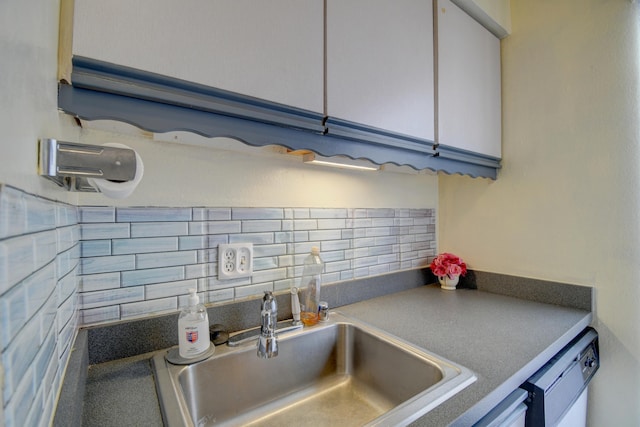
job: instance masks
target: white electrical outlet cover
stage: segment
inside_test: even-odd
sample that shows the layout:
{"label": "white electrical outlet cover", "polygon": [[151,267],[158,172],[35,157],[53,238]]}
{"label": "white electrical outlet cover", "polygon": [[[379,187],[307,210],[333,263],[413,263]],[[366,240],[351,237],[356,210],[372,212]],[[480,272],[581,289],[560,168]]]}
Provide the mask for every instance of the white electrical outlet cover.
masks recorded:
{"label": "white electrical outlet cover", "polygon": [[220,244],[218,248],[218,271],[220,280],[251,276],[253,268],[253,243],[234,243],[232,244]]}

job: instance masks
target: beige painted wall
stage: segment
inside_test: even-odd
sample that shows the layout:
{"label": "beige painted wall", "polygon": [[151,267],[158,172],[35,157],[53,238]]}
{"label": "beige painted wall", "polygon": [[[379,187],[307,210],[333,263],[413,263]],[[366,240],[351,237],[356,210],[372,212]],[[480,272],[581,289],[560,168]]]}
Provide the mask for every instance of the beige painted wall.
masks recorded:
{"label": "beige painted wall", "polygon": [[591,387],[589,425],[640,426],[640,267],[640,209],[639,42],[640,5],[626,0],[515,0],[511,2],[513,34],[502,41],[503,67],[503,168],[497,181],[473,180],[458,176],[440,177],[439,230],[439,249],[459,253],[475,269],[595,286],[596,290],[596,327],[601,334],[602,366]]}

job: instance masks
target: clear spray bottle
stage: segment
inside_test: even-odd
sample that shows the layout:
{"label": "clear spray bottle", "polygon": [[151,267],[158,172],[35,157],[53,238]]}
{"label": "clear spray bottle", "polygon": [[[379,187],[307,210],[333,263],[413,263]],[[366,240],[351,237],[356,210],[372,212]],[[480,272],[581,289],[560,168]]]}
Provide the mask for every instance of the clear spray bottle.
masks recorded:
{"label": "clear spray bottle", "polygon": [[301,313],[300,318],[304,325],[308,326],[315,325],[319,320],[319,313],[320,294],[322,278],[321,278],[324,266],[324,264],[320,256],[320,252],[318,247],[312,247],[311,252],[304,260],[303,273],[299,287],[302,292],[302,298],[300,303],[301,307]]}

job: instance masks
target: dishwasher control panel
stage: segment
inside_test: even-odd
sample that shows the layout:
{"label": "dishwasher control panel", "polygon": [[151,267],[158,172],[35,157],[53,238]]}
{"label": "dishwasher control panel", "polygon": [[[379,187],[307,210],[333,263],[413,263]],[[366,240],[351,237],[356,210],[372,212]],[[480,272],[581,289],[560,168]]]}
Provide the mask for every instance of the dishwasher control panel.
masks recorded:
{"label": "dishwasher control panel", "polygon": [[520,386],[528,392],[528,397],[525,402],[528,407],[526,415],[526,427],[555,426],[577,401],[599,367],[599,356],[598,333],[592,328],[586,328],[530,378]]}

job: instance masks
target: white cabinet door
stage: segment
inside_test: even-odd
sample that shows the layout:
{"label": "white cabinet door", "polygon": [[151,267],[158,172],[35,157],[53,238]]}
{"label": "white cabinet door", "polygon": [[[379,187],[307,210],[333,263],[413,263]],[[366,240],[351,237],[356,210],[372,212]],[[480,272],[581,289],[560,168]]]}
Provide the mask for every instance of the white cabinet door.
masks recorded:
{"label": "white cabinet door", "polygon": [[323,108],[323,0],[274,0],[264,1],[240,0],[75,0],[73,46],[73,54],[151,72],[321,113]]}
{"label": "white cabinet door", "polygon": [[448,0],[438,0],[438,40],[438,143],[496,157],[501,157],[501,84],[500,61],[500,41],[486,29]]}
{"label": "white cabinet door", "polygon": [[434,79],[433,56],[433,17],[432,2],[428,0],[327,0],[327,65],[327,116],[338,118],[428,140],[434,140]]}

